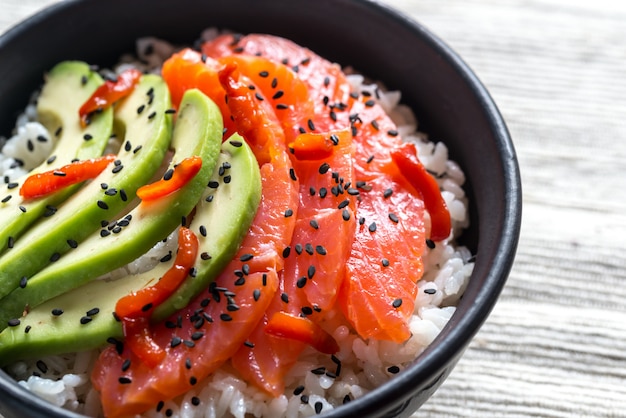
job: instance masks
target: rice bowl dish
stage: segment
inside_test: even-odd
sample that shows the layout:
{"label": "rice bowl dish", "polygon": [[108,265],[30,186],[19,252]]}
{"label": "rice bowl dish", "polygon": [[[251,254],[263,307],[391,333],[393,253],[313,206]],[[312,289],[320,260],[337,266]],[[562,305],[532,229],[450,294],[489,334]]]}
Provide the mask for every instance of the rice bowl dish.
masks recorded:
{"label": "rice bowl dish", "polygon": [[[235,363],[227,361],[204,379],[192,382],[193,387],[171,399],[161,399],[144,412],[143,416],[304,416],[324,414],[362,397],[402,373],[434,341],[453,315],[460,300],[468,285],[475,261],[472,251],[456,242],[470,223],[469,203],[464,188],[465,176],[459,165],[448,158],[445,138],[438,138],[444,142],[430,142],[426,133],[417,131],[417,121],[409,108],[401,103],[401,95],[358,74],[359,69],[344,68],[351,96],[362,98],[367,107],[380,107],[390,118],[396,129],[388,129],[389,135],[415,145],[421,163],[436,180],[451,220],[450,234],[444,239],[427,239],[421,243],[423,274],[415,286],[417,290],[411,317],[407,322],[410,337],[399,342],[387,341],[358,335],[357,324],[346,323],[345,311],[330,308],[318,324],[339,347],[330,355],[307,344],[284,376],[284,388],[278,396],[242,376]],[[99,392],[92,384],[93,372],[103,351],[112,348],[108,346],[76,353],[40,356],[15,362],[3,368],[21,385],[57,406],[89,416],[103,416]],[[35,166],[38,162],[24,164],[33,154],[40,153],[39,163],[50,157],[50,150],[44,147],[53,141],[55,133],[38,124],[35,94],[32,103],[18,119],[13,135],[6,139],[6,152],[2,165],[8,169],[4,174],[6,184],[16,182],[20,175],[27,176],[29,164]],[[162,64],[175,54],[181,53],[182,47],[151,37],[138,39],[136,54],[124,56],[112,70],[98,69],[104,79],[114,80],[133,67],[144,73],[161,74]],[[178,252],[180,242],[177,228],[144,255],[119,268],[111,269],[98,277],[98,281],[112,283],[129,276],[144,274]],[[352,213],[353,219],[371,233],[381,228],[381,222],[368,222]],[[201,40],[207,43],[228,33],[210,29],[202,33]],[[311,151],[302,144],[291,142],[291,154]],[[105,153],[114,152],[125,144],[112,138]],[[397,298],[392,305],[396,309],[408,304],[407,300]],[[249,349],[262,347],[250,338],[244,342]],[[399,223],[396,213],[389,212],[389,221]],[[427,235],[431,220],[427,217],[423,228]],[[171,115],[180,110],[175,97]],[[290,254],[286,246],[281,253],[286,261]],[[166,169],[164,165],[153,179],[159,178]],[[382,267],[390,266],[389,260],[382,258]],[[361,193],[366,193],[368,185],[363,182]],[[309,281],[316,272],[309,269]],[[11,328],[20,327],[13,322]],[[303,309],[304,318],[309,313]]]}

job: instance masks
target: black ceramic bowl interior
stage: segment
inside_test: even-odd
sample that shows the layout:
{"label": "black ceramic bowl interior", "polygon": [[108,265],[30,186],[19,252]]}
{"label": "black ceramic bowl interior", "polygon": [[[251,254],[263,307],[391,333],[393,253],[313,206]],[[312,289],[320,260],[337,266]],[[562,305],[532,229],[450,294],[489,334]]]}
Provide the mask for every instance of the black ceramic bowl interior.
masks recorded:
{"label": "black ceramic bowl interior", "polygon": [[[43,73],[61,60],[78,59],[103,66],[114,64],[122,53],[134,51],[134,39],[143,36],[156,36],[173,42],[191,44],[205,27],[227,28],[244,33],[253,32],[269,33],[287,37],[338,63],[351,66],[365,74],[403,92],[403,101],[413,109],[420,122],[420,130],[447,144],[451,157],[460,164],[466,175],[466,191],[470,200],[471,225],[461,240],[476,256],[476,264],[467,289],[448,325],[413,365],[382,386],[358,400],[336,409],[328,417],[365,417],[408,416],[430,397],[448,375],[494,305],[511,268],[518,240],[521,215],[521,187],[515,152],[502,117],[485,88],[464,62],[443,42],[411,19],[378,3],[361,0],[179,0],[70,0],[58,4],[30,18],[0,37],[0,135],[10,133],[17,115],[26,104],[30,93],[40,85]],[[72,417],[76,415],[52,406],[32,395],[0,370],[0,413],[6,417]]]}

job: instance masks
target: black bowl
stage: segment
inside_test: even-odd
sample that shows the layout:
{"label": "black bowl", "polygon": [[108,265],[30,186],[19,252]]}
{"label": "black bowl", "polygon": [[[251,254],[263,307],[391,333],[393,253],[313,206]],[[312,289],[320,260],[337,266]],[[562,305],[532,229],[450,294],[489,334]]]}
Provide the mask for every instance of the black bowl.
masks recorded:
{"label": "black bowl", "polygon": [[[203,28],[214,26],[242,32],[263,32],[287,37],[342,65],[348,65],[367,75],[403,92],[403,101],[413,108],[420,122],[420,130],[447,143],[451,157],[461,165],[467,177],[466,191],[470,201],[471,225],[461,240],[476,256],[476,264],[467,289],[448,325],[411,367],[361,399],[336,409],[327,415],[334,417],[358,416],[363,417],[408,416],[429,398],[446,378],[494,305],[512,266],[521,223],[521,186],[515,152],[504,121],[487,91],[470,69],[449,47],[419,24],[397,12],[377,3],[360,0],[226,0],[69,0],[51,7],[16,26],[0,38],[0,133],[8,134],[18,113],[26,104],[30,93],[40,85],[43,73],[62,59],[78,59],[103,66],[112,65],[123,52],[134,51],[134,39],[143,36],[156,36],[173,42],[192,44]],[[0,370],[0,413],[7,417],[78,417],[33,396]]]}

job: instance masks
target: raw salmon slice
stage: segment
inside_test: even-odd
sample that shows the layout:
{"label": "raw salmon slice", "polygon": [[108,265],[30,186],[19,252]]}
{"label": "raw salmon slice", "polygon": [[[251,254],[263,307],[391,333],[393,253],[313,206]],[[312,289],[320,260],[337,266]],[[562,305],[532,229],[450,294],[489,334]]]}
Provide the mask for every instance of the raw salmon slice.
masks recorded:
{"label": "raw salmon slice", "polygon": [[249,339],[254,349],[244,345],[232,358],[232,364],[244,378],[276,396],[284,391],[284,377],[306,345],[300,342],[272,336],[265,333],[265,327],[274,314],[282,311],[297,315],[322,311],[334,305],[344,276],[343,270],[336,268],[345,264],[350,254],[350,246],[355,229],[354,211],[356,198],[351,187],[353,178],[352,157],[353,152],[352,139],[348,131],[325,133],[312,133],[316,118],[307,87],[292,70],[280,63],[274,63],[263,58],[247,56],[219,58],[220,63],[236,64],[239,71],[251,79],[259,98],[271,103],[281,123],[288,141],[303,135],[321,135],[331,143],[328,158],[302,161],[292,154],[294,173],[300,182],[299,205],[297,212],[288,212],[284,216],[297,218],[292,243],[284,249],[285,268],[279,273],[280,289],[268,311]]}
{"label": "raw salmon slice", "polygon": [[227,67],[217,75],[229,97],[228,103],[239,131],[258,153],[257,159],[261,162],[262,188],[261,202],[252,225],[237,255],[212,285],[185,308],[164,322],[154,326],[152,332],[154,341],[167,352],[165,359],[154,368],[149,368],[120,344],[105,349],[94,368],[91,380],[100,394],[106,417],[126,416],[143,412],[155,406],[161,401],[173,398],[187,391],[218,368],[243,346],[267,310],[278,287],[278,270],[283,269],[282,250],[291,241],[295,219],[285,219],[284,212],[290,208],[297,208],[298,183],[291,178],[292,166],[286,150],[285,139],[274,115],[251,94],[246,84],[241,83],[234,67]]}
{"label": "raw salmon slice", "polygon": [[251,35],[243,36],[226,35],[204,45],[203,52],[216,57],[235,55],[258,55],[277,62],[286,62],[294,67],[298,76],[308,87],[318,116],[315,121],[316,126],[332,129],[350,129],[355,147],[354,169],[356,185],[362,186],[356,210],[356,218],[360,222],[352,246],[351,256],[346,265],[346,277],[338,302],[346,316],[361,336],[402,341],[408,338],[408,324],[417,290],[416,282],[422,275],[421,255],[424,248],[426,226],[424,222],[424,207],[417,191],[403,175],[391,157],[390,151],[402,143],[395,125],[373,98],[361,95],[350,94],[350,85],[339,67],[288,40],[267,35]]}

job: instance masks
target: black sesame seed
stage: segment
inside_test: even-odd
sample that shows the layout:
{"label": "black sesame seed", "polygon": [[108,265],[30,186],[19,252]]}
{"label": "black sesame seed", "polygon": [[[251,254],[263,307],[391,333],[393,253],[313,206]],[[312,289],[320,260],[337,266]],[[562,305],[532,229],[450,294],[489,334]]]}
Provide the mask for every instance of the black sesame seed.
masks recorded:
{"label": "black sesame seed", "polygon": [[317,221],[314,219],[312,219],[309,223],[311,227],[317,230],[318,228],[319,230],[319,225]]}
{"label": "black sesame seed", "polygon": [[350,400],[352,400],[348,394],[346,394],[343,399],[342,402],[343,404],[347,404],[348,403],[352,401]]}
{"label": "black sesame seed", "polygon": [[291,248],[292,247],[288,246],[284,248],[282,254],[283,258],[288,258],[290,254]]}
{"label": "black sesame seed", "polygon": [[156,115],[156,111],[154,111],[148,115],[148,119],[153,119]]}
{"label": "black sesame seed", "polygon": [[393,190],[389,188],[387,189],[383,192],[383,194],[384,198],[388,198],[393,194]]}
{"label": "black sesame seed", "polygon": [[15,241],[14,237],[10,236],[9,235],[7,242],[7,247],[9,248],[13,248],[14,246]]}
{"label": "black sesame seed", "polygon": [[173,337],[170,343],[170,345],[173,349],[174,348],[180,345],[182,342],[181,338],[180,338],[176,336],[174,337]]}
{"label": "black sesame seed", "polygon": [[258,289],[254,289],[253,293],[253,297],[255,301],[257,301],[259,300],[261,295],[261,291]]}
{"label": "black sesame seed", "polygon": [[92,321],[92,318],[88,316],[84,316],[80,318],[80,324],[84,325]]}
{"label": "black sesame seed", "polygon": [[377,226],[375,222],[373,222],[368,226],[368,230],[371,232],[375,232],[377,228]]}
{"label": "black sesame seed", "polygon": [[124,167],[123,165],[117,165],[112,169],[112,173],[114,173],[115,174],[120,172]]}
{"label": "black sesame seed", "polygon": [[314,314],[313,313],[313,311],[311,307],[305,306],[301,308],[301,310],[302,314],[306,316]]}
{"label": "black sesame seed", "polygon": [[348,209],[343,209],[342,213],[342,217],[344,221],[348,221],[350,218],[351,217],[350,212]]}
{"label": "black sesame seed", "polygon": [[400,368],[399,367],[394,365],[387,368],[387,371],[392,374],[397,374],[400,370]]}
{"label": "black sesame seed", "polygon": [[36,367],[44,374],[48,372],[48,368],[47,364],[43,361],[42,360],[38,360],[36,363]]}
{"label": "black sesame seed", "polygon": [[323,366],[316,368],[312,370],[311,369],[311,373],[315,374],[316,375],[321,375],[325,374],[326,370],[327,369]]}
{"label": "black sesame seed", "polygon": [[198,397],[194,396],[191,399],[191,401],[192,405],[196,406],[200,405],[201,401]]}
{"label": "black sesame seed", "polygon": [[170,261],[172,258],[172,253],[170,250],[167,254],[160,258],[160,262],[162,262],[162,263]]}
{"label": "black sesame seed", "polygon": [[307,275],[309,279],[312,279],[314,277],[316,270],[316,269],[314,265],[310,265],[307,270]]}
{"label": "black sesame seed", "polygon": [[172,114],[176,113],[176,110],[172,108],[168,109],[163,113],[168,114]]}
{"label": "black sesame seed", "polygon": [[306,286],[307,280],[306,276],[300,276],[302,277],[298,278],[296,283],[297,287],[301,289],[302,288]]}
{"label": "black sesame seed", "polygon": [[434,249],[436,246],[435,242],[430,239],[426,239],[426,244],[429,249]]}
{"label": "black sesame seed", "polygon": [[256,99],[260,101],[263,101],[264,99],[260,93],[256,92],[255,95]]}
{"label": "black sesame seed", "polygon": [[127,371],[130,367],[131,364],[131,360],[126,358],[121,367],[121,369],[123,372]]}
{"label": "black sesame seed", "polygon": [[54,316],[59,316],[63,314],[65,312],[61,309],[57,308],[53,309],[52,308],[51,314]]}
{"label": "black sesame seed", "polygon": [[133,150],[133,154],[135,154],[141,150],[142,149],[142,145],[139,145]]}
{"label": "black sesame seed", "polygon": [[313,255],[314,253],[314,248],[311,243],[307,243],[306,245],[305,243],[305,250],[309,255]]}
{"label": "black sesame seed", "polygon": [[437,290],[433,288],[426,288],[425,290],[424,288],[424,293],[427,294],[428,294],[432,295],[437,293]]}
{"label": "black sesame seed", "polygon": [[324,174],[327,173],[330,168],[330,166],[328,163],[324,162],[325,163],[321,164],[318,170],[318,171],[320,174]]}
{"label": "black sesame seed", "polygon": [[202,252],[201,255],[201,259],[205,261],[208,260],[210,260],[212,257],[206,252]]}
{"label": "black sesame seed", "polygon": [[156,410],[158,412],[160,412],[164,406],[164,401],[159,401],[157,405]]}
{"label": "black sesame seed", "polygon": [[103,200],[98,200],[97,202],[97,206],[102,209],[107,210],[109,208],[106,202],[102,201]]}
{"label": "black sesame seed", "polygon": [[392,306],[397,309],[398,308],[402,305],[402,301],[403,302],[401,298],[397,298],[399,299],[395,299],[392,303]]}
{"label": "black sesame seed", "polygon": [[294,389],[293,393],[296,397],[297,396],[301,394],[302,394],[305,389],[306,388],[302,385],[300,385]]}
{"label": "black sesame seed", "polygon": [[284,94],[285,93],[281,90],[278,90],[272,97],[272,99],[276,100],[277,99],[281,98]]}
{"label": "black sesame seed", "polygon": [[323,188],[320,188],[319,194],[321,198],[325,198],[327,195],[327,189],[325,187],[321,187]]}
{"label": "black sesame seed", "polygon": [[1,202],[3,203],[7,203],[12,197],[12,195],[8,195],[4,198],[3,198]]}
{"label": "black sesame seed", "polygon": [[381,261],[382,266],[384,267],[388,267],[390,264],[389,260],[385,258],[384,257]]}
{"label": "black sesame seed", "polygon": [[319,401],[315,403],[314,408],[316,413],[318,414],[322,412],[323,406],[322,402],[320,401]]}
{"label": "black sesame seed", "polygon": [[313,131],[315,130],[315,126],[313,121],[310,119],[307,120],[307,125],[309,129],[309,130]]}
{"label": "black sesame seed", "polygon": [[26,276],[22,276],[20,280],[19,285],[20,288],[24,288],[27,286],[28,278]]}
{"label": "black sesame seed", "polygon": [[307,395],[302,395],[300,398],[302,403],[304,404],[308,404],[309,400],[309,396]]}
{"label": "black sesame seed", "polygon": [[244,344],[246,347],[250,348],[254,348],[255,346],[255,344],[249,341],[245,341]]}
{"label": "black sesame seed", "polygon": [[18,208],[24,213],[28,210],[22,205],[21,204]]}
{"label": "black sesame seed", "polygon": [[99,308],[95,307],[97,308],[93,308],[86,312],[87,317],[88,316],[92,316],[96,315],[100,312]]}
{"label": "black sesame seed", "polygon": [[387,134],[390,136],[394,137],[398,135],[398,131],[396,130],[389,130],[388,129]]}
{"label": "black sesame seed", "polygon": [[283,292],[281,295],[281,300],[285,303],[289,303],[289,297],[287,293]]}
{"label": "black sesame seed", "polygon": [[50,260],[51,262],[55,262],[59,260],[61,256],[61,254],[57,252],[56,252],[51,255]]}
{"label": "black sesame seed", "polygon": [[223,321],[227,322],[232,321],[232,317],[228,314],[227,313],[223,313],[221,314],[220,315],[220,319]]}
{"label": "black sesame seed", "polygon": [[202,224],[199,228],[199,231],[202,236],[205,237],[207,236],[207,231],[205,226],[203,225]]}
{"label": "black sesame seed", "polygon": [[126,377],[120,377],[118,380],[119,383],[122,384],[128,384],[132,383],[132,380],[130,378]]}
{"label": "black sesame seed", "polygon": [[388,217],[392,222],[397,223],[399,222],[399,219],[396,214],[392,213],[389,213]]}
{"label": "black sesame seed", "polygon": [[296,178],[295,170],[292,168],[291,167],[289,171],[290,177],[293,181],[297,181],[297,176]]}
{"label": "black sesame seed", "polygon": [[15,318],[11,319],[9,319],[7,323],[9,327],[15,327],[20,325],[21,321],[19,319]]}

